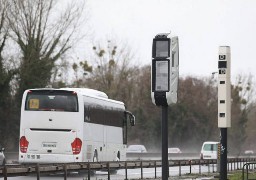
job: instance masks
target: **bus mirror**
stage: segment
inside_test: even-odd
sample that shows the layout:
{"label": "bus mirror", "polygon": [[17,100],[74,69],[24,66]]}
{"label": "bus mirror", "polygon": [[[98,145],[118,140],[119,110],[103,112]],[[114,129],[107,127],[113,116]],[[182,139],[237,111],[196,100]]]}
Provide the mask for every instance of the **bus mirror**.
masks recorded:
{"label": "bus mirror", "polygon": [[135,126],[135,117],[132,113],[129,117],[130,118],[130,122],[131,126]]}
{"label": "bus mirror", "polygon": [[135,126],[135,117],[131,112],[127,111],[126,112],[126,116],[127,122],[129,120],[130,121],[130,125],[133,126]]}

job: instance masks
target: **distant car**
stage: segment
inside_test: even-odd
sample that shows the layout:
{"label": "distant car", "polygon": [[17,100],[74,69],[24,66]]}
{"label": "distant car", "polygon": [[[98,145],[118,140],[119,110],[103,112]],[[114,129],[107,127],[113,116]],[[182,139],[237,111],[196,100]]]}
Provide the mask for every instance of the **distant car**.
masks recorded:
{"label": "distant car", "polygon": [[147,151],[144,145],[132,145],[128,146],[128,147],[126,152],[129,153],[146,153]]}
{"label": "distant car", "polygon": [[168,153],[182,153],[182,151],[178,148],[168,148]]}
{"label": "distant car", "polygon": [[254,151],[252,150],[248,150],[244,151],[244,154],[249,155],[255,154],[254,153]]}
{"label": "distant car", "polygon": [[0,165],[5,165],[6,162],[4,152],[5,149],[1,147],[0,148]]}
{"label": "distant car", "polygon": [[217,154],[218,146],[219,142],[209,141],[205,142],[204,142],[202,146],[201,151],[200,158],[203,159],[217,159]]}

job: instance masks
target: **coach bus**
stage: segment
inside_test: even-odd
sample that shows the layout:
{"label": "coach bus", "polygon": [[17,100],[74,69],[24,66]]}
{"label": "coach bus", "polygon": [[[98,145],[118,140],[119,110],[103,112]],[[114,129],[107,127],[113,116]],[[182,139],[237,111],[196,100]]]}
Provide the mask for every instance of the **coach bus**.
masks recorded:
{"label": "coach bus", "polygon": [[19,163],[54,163],[77,162],[112,161],[126,160],[127,128],[127,124],[135,125],[135,118],[133,114],[126,110],[123,102],[109,99],[107,95],[103,92],[91,89],[81,88],[65,88],[57,89],[48,88],[44,89],[32,89],[24,91],[21,108],[20,130],[19,149]]}

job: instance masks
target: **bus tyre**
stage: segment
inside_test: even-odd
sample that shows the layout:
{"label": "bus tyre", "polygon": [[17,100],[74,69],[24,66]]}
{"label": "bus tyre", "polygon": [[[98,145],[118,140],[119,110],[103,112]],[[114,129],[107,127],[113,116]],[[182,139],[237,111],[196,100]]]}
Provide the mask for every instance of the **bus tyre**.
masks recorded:
{"label": "bus tyre", "polygon": [[[114,169],[110,170],[110,173],[114,175],[117,174],[117,169]],[[117,155],[115,160],[118,161],[120,161],[120,151],[118,151]]]}
{"label": "bus tyre", "polygon": [[98,154],[96,149],[95,151],[94,151],[93,162],[98,162]]}

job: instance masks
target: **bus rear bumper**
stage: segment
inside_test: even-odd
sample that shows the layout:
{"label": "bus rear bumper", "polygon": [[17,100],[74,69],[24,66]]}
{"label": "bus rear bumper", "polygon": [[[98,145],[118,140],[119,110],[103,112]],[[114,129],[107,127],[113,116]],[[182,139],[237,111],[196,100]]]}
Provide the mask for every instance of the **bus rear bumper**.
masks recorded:
{"label": "bus rear bumper", "polygon": [[28,163],[62,163],[77,162],[81,162],[82,160],[81,156],[79,155],[55,154],[34,154],[24,153],[20,153],[19,156],[19,163],[23,164]]}

